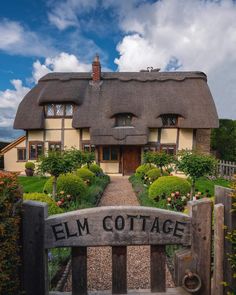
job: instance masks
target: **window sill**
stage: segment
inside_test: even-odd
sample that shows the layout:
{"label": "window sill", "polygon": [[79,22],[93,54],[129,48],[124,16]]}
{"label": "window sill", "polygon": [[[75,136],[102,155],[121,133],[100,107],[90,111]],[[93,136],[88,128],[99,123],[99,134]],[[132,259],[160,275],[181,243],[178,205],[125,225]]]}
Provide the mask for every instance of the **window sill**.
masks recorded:
{"label": "window sill", "polygon": [[18,160],[15,162],[23,162],[23,163],[28,161],[26,160]]}
{"label": "window sill", "polygon": [[119,160],[101,160],[100,163],[119,163]]}

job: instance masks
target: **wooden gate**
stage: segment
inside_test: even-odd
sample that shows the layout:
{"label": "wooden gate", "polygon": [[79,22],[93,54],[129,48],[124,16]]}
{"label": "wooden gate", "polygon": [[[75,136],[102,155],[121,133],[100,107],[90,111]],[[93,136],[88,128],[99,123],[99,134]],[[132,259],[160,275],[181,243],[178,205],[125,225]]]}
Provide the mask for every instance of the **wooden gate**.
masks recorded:
{"label": "wooden gate", "polygon": [[[72,247],[72,295],[87,295],[87,247],[106,246],[112,246],[112,294],[127,294],[127,245],[150,245],[151,251],[150,263],[151,283],[151,292],[165,292],[165,245],[178,244],[185,246],[184,250],[178,251],[175,256],[175,283],[181,287],[184,278],[191,278],[191,272],[196,274],[194,278],[201,281],[200,291],[193,294],[210,295],[211,234],[211,200],[204,200],[189,202],[190,215],[155,208],[128,206],[104,207],[85,209],[48,217],[46,203],[28,201],[24,202],[23,228],[24,286],[27,295],[43,295],[48,294],[47,255],[47,250],[56,247]],[[190,281],[190,287],[196,283]]]}

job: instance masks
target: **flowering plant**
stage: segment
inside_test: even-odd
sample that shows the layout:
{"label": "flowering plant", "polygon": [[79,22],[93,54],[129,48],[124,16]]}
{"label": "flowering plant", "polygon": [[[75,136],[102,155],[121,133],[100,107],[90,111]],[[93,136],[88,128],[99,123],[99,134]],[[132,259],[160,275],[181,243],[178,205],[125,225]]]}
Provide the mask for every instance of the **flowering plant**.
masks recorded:
{"label": "flowering plant", "polygon": [[177,211],[184,211],[185,207],[190,199],[190,195],[188,192],[185,197],[185,195],[181,195],[179,191],[175,191],[177,192],[172,192],[169,197],[166,198],[166,204],[168,208]]}
{"label": "flowering plant", "polygon": [[56,199],[56,203],[58,207],[68,209],[70,206],[73,200],[72,201],[72,196],[68,194],[64,194],[66,193],[64,191],[60,191],[58,195],[57,193]]}

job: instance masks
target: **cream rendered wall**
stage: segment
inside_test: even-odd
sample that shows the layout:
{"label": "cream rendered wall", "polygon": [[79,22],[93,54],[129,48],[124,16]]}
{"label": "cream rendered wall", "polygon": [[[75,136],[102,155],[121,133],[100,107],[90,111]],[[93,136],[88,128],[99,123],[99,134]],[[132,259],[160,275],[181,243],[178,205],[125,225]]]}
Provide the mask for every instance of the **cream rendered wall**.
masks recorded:
{"label": "cream rendered wall", "polygon": [[45,140],[48,141],[61,141],[61,130],[46,130],[45,133]]}
{"label": "cream rendered wall", "polygon": [[73,128],[72,125],[72,119],[64,119],[64,127],[65,129],[69,128]]}
{"label": "cream rendered wall", "polygon": [[193,130],[191,129],[180,129],[179,132],[179,146],[178,148],[179,150],[186,149],[192,150],[193,146]]}
{"label": "cream rendered wall", "polygon": [[76,129],[72,129],[68,130],[64,130],[64,147],[68,149],[72,147],[74,147],[78,149],[80,148],[80,131]]}
{"label": "cream rendered wall", "polygon": [[109,173],[113,174],[114,173],[119,173],[119,162],[112,163],[104,162],[100,162],[100,166],[103,170],[105,173]]}
{"label": "cream rendered wall", "polygon": [[176,144],[177,138],[177,129],[173,128],[163,128],[161,131],[161,144]]}
{"label": "cream rendered wall", "polygon": [[41,131],[37,130],[32,130],[34,131],[28,131],[28,141],[43,141],[44,137],[43,135],[43,131],[39,130]]}
{"label": "cream rendered wall", "polygon": [[82,128],[82,140],[90,140],[90,132],[88,128],[84,128],[83,130]]}
{"label": "cream rendered wall", "polygon": [[25,161],[19,162],[17,160],[17,148],[25,148],[26,146],[26,142],[24,141],[20,143],[15,147],[11,149],[7,152],[4,155],[4,168],[6,171],[15,172],[23,172],[25,169]]}
{"label": "cream rendered wall", "polygon": [[149,134],[148,141],[151,142],[157,142],[158,138],[158,133],[157,129],[149,129]]}
{"label": "cream rendered wall", "polygon": [[45,119],[45,129],[61,129],[62,127],[62,119],[58,119],[52,118],[54,119]]}

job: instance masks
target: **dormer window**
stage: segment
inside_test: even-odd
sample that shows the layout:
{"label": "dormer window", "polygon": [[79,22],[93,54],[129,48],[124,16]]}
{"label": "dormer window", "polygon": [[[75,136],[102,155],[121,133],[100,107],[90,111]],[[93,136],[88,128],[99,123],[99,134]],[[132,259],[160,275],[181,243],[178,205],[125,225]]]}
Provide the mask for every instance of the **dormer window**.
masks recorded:
{"label": "dormer window", "polygon": [[115,117],[115,127],[131,127],[132,119],[133,115],[129,113],[124,113],[120,114],[117,114]]}
{"label": "dormer window", "polygon": [[51,117],[55,118],[56,117],[72,117],[73,113],[73,105],[71,104],[48,104],[46,105],[45,106],[45,116],[47,117]]}
{"label": "dormer window", "polygon": [[161,116],[163,126],[168,127],[170,127],[177,126],[178,120],[178,115],[174,114],[166,114]]}

